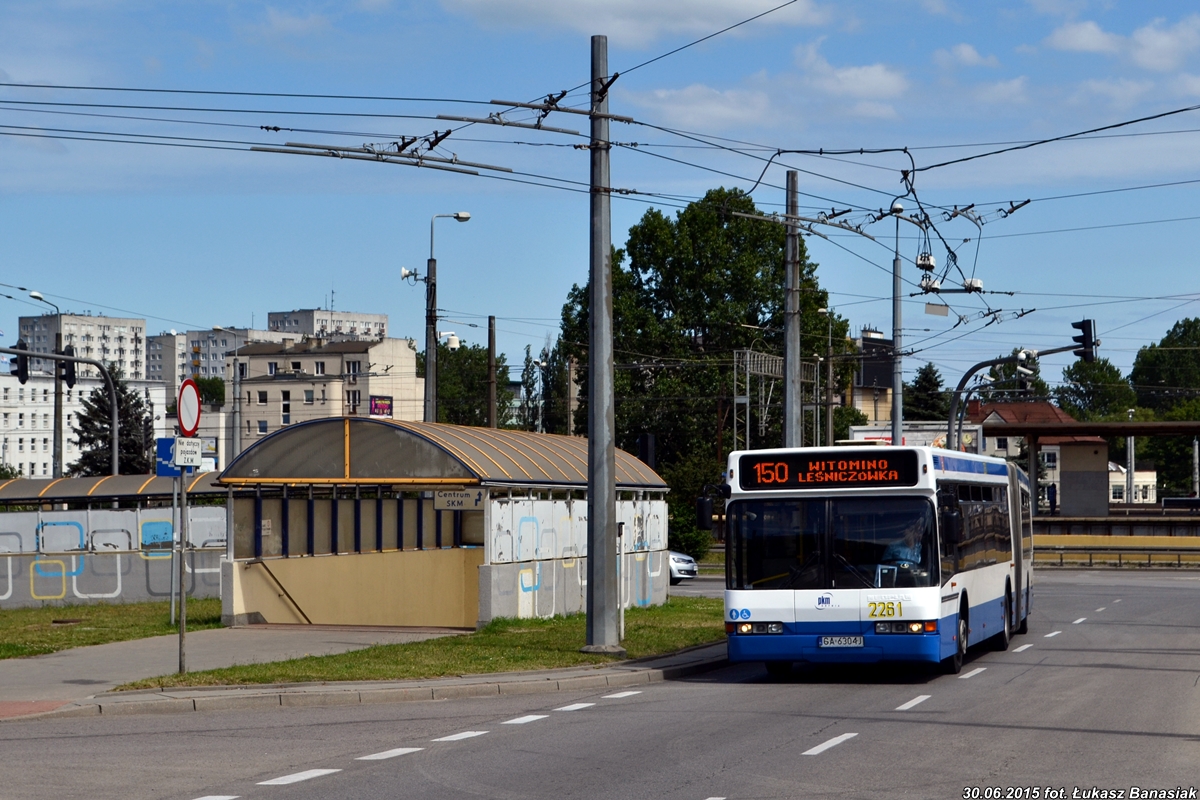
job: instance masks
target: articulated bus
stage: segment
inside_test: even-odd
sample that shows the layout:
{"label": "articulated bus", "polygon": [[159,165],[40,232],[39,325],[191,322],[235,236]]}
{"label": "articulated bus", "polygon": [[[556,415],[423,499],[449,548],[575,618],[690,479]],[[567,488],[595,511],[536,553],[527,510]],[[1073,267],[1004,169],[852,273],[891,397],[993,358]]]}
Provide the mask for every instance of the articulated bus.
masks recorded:
{"label": "articulated bus", "polygon": [[[986,640],[999,649],[1006,649],[1013,632],[1026,633],[1032,595],[1032,533],[1030,484],[1023,470],[1005,460],[926,447],[873,446],[740,451],[730,454],[726,482],[720,489],[726,500],[726,571],[725,618],[730,661],[762,661],[774,678],[787,674],[795,661],[824,663],[929,662],[952,674],[960,671],[967,648]],[[701,518],[707,506],[711,520],[711,500],[701,500]]]}

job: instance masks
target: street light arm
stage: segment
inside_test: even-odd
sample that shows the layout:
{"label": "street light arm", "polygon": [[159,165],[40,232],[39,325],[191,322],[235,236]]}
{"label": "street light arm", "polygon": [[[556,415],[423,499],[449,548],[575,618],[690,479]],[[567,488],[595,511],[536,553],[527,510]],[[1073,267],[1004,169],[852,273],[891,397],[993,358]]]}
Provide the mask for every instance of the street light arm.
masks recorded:
{"label": "street light arm", "polygon": [[978,371],[986,367],[995,366],[1008,363],[1015,363],[1025,359],[1024,351],[1018,355],[1012,355],[980,362],[973,366],[965,373],[952,394],[947,433],[946,448],[952,450],[957,448],[957,442],[955,436],[955,423],[958,413],[959,399],[962,394],[967,383]]}

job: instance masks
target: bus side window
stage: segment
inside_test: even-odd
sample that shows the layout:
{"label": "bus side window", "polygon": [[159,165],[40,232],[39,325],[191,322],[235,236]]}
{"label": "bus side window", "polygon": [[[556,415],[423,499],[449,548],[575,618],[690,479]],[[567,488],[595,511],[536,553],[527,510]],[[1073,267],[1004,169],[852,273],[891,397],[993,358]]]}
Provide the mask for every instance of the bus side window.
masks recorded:
{"label": "bus side window", "polygon": [[[958,500],[960,486],[953,484],[942,484],[938,491],[938,506],[940,534],[939,538],[940,556],[940,572],[943,583],[949,580],[952,575],[958,571],[958,544],[954,539],[952,532],[948,530],[942,522],[946,517],[947,513],[956,512],[961,513]],[[959,524],[965,524],[965,520],[960,519]]]}

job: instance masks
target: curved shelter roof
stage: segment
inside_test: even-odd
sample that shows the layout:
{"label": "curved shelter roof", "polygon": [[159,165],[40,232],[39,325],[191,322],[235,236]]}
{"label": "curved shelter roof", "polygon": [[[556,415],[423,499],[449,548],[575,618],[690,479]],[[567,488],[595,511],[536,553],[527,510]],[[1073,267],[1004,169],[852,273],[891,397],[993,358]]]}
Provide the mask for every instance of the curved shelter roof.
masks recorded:
{"label": "curved shelter roof", "polygon": [[[119,475],[96,477],[49,479],[24,479],[0,480],[0,504],[25,504],[43,502],[105,501],[123,499],[170,498],[173,491],[173,478],[148,475]],[[189,494],[203,494],[224,493],[227,489],[216,484],[219,473],[209,472],[194,476],[188,487]]]}
{"label": "curved shelter roof", "polygon": [[[271,434],[243,452],[219,477],[222,485],[289,484],[383,484],[427,487],[479,485],[584,487],[587,483],[587,439],[560,435],[432,423],[347,417],[323,419],[292,425]],[[616,452],[616,485],[622,489],[666,489],[666,484],[656,473],[633,456],[620,450]]]}

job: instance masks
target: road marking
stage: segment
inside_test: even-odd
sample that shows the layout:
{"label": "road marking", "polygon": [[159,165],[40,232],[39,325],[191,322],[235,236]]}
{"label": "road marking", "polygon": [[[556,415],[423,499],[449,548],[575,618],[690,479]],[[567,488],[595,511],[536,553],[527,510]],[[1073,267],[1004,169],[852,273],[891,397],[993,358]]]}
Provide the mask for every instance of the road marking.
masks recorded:
{"label": "road marking", "polygon": [[1079,618],[1071,623],[1074,624],[1079,624],[1086,620],[1088,618],[1084,617],[1083,618]]}
{"label": "road marking", "polygon": [[959,676],[959,679],[967,679],[979,674],[986,670],[986,668],[980,667],[965,674]]}
{"label": "road marking", "polygon": [[624,691],[608,695],[602,697],[602,699],[620,699],[636,695],[642,693],[639,691]]}
{"label": "road marking", "polygon": [[463,732],[431,740],[435,742],[447,742],[458,741],[483,735],[489,732],[487,731],[465,731]]}
{"label": "road marking", "polygon": [[1113,602],[1114,604],[1122,602],[1122,600],[1120,599],[1115,599]]}
{"label": "road marking", "polygon": [[1024,651],[1032,647],[1032,644],[1026,644],[1014,649],[1013,653],[1019,653]]}
{"label": "road marking", "polygon": [[261,782],[257,785],[287,785],[339,772],[342,771],[339,769],[312,769]]}
{"label": "road marking", "polygon": [[238,800],[239,796],[203,796],[205,797],[196,798],[196,800]]}
{"label": "road marking", "polygon": [[595,703],[581,702],[554,709],[557,711],[575,711],[594,706]]}
{"label": "road marking", "polygon": [[1049,633],[1044,636],[1044,638],[1051,638],[1060,634],[1062,632],[1060,631],[1054,631],[1050,633]]}
{"label": "road marking", "polygon": [[1107,609],[1105,608],[1107,607],[1101,607],[1096,609],[1094,613],[1098,613],[1102,612]]}
{"label": "road marking", "polygon": [[836,737],[822,744],[812,748],[802,753],[802,755],[817,755],[854,737],[858,735],[857,733],[847,733]]}
{"label": "road marking", "polygon": [[500,724],[517,725],[526,724],[538,720],[547,718],[547,715],[531,714],[503,722]]}
{"label": "road marking", "polygon": [[417,747],[402,747],[356,758],[356,760],[383,760],[420,751],[424,749]]}
{"label": "road marking", "polygon": [[901,711],[910,709],[930,698],[932,696],[926,695],[920,695],[915,698],[899,706],[894,710]]}

